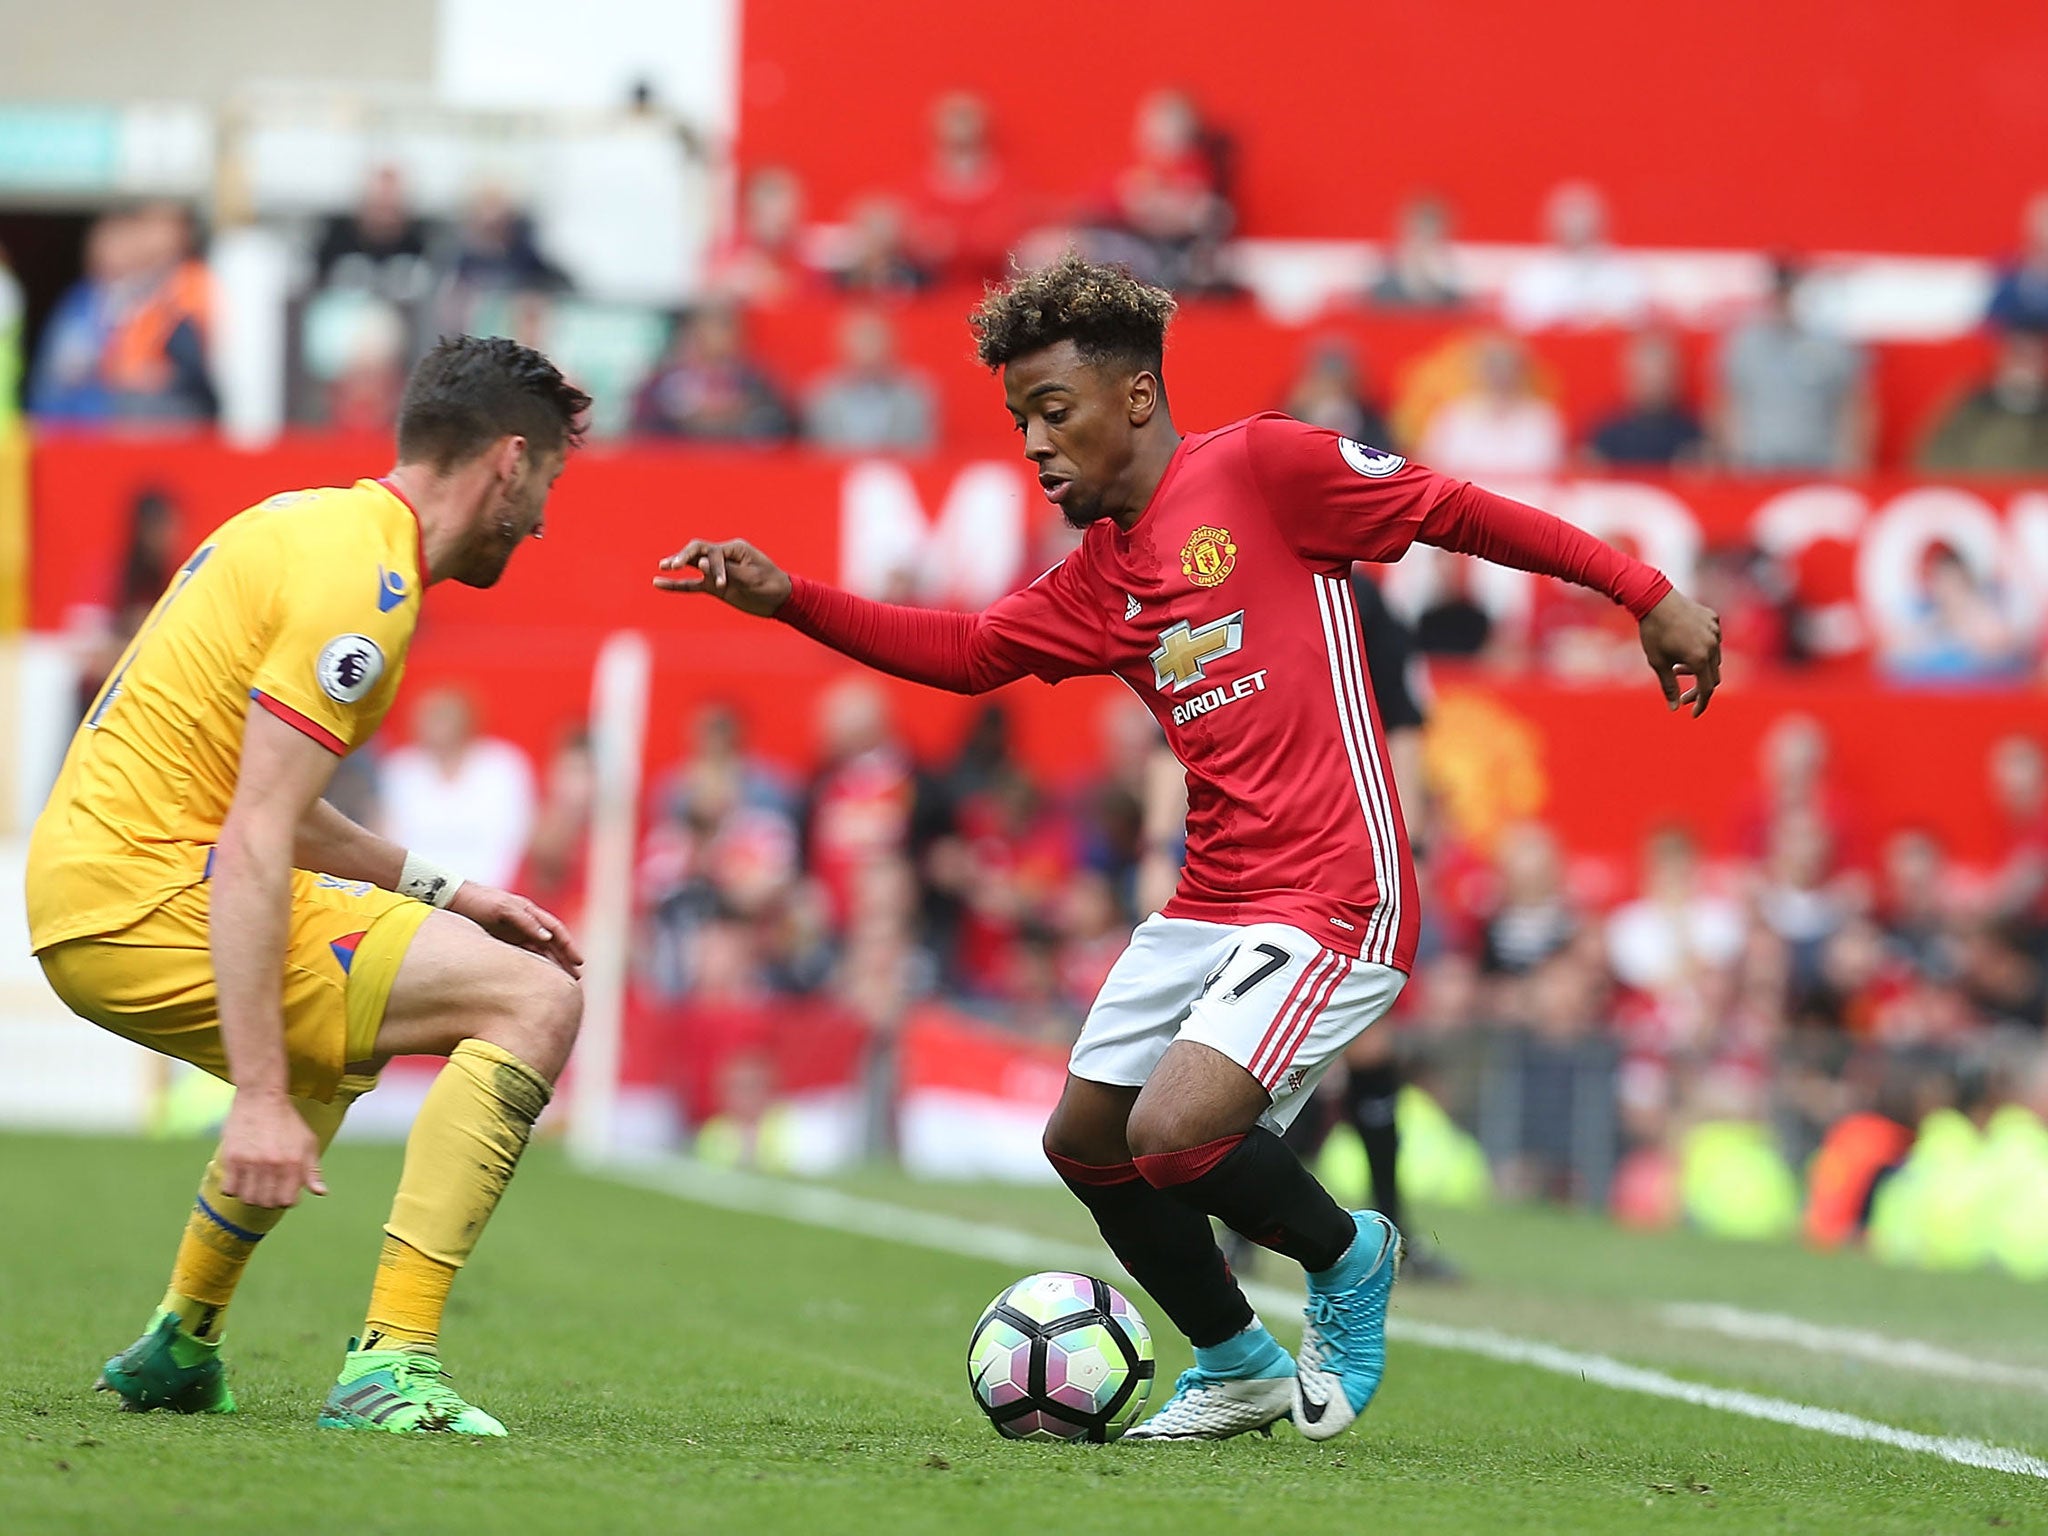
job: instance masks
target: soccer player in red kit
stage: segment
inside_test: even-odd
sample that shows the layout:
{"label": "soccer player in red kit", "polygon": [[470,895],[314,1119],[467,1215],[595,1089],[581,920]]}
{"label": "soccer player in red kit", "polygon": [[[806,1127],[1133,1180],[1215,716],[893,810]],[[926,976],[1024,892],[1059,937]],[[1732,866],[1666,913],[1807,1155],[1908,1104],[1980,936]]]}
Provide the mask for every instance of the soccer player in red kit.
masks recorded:
{"label": "soccer player in red kit", "polygon": [[[1001,371],[1007,404],[1046,495],[1085,537],[1062,563],[978,615],[881,605],[782,571],[747,542],[694,540],[661,563],[660,587],[715,596],[746,613],[772,617],[876,669],[957,692],[980,693],[1020,678],[1116,674],[1146,700],[1188,774],[1186,864],[1172,901],[1137,929],[1090,1011],[1043,1141],[1052,1165],[1093,1214],[1110,1248],[1194,1344],[1196,1364],[1133,1439],[1220,1439],[1289,1417],[1312,1440],[1336,1436],[1367,1406],[1383,1374],[1385,1310],[1401,1247],[1398,1231],[1378,1212],[1345,1212],[1279,1137],[1346,1044],[1389,1009],[1404,984],[1417,939],[1417,889],[1346,582],[1354,562],[1396,561],[1416,540],[1591,586],[1630,610],[1670,707],[1703,711],[1719,679],[1719,620],[1652,569],[1558,519],[1335,434],[1271,413],[1184,437],[1171,421],[1161,367],[1171,296],[1071,254],[989,293],[972,319],[982,362]],[[1307,1270],[1308,1306],[1298,1362],[1259,1323],[1212,1238],[1210,1216]]]}

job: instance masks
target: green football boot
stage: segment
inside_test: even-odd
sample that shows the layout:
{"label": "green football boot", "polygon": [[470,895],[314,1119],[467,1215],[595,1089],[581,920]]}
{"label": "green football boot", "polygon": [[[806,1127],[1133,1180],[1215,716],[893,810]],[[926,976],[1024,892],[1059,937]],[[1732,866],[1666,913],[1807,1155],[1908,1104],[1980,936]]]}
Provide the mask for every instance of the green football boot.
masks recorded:
{"label": "green football boot", "polygon": [[123,1411],[144,1412],[159,1409],[183,1413],[234,1413],[236,1406],[219,1353],[219,1343],[194,1339],[181,1332],[175,1315],[160,1311],[143,1337],[106,1363],[94,1389],[118,1394]]}
{"label": "green football boot", "polygon": [[508,1432],[495,1417],[466,1402],[452,1387],[442,1362],[435,1355],[399,1350],[364,1350],[351,1338],[348,1356],[319,1416],[320,1427],[394,1432],[443,1432],[503,1438]]}

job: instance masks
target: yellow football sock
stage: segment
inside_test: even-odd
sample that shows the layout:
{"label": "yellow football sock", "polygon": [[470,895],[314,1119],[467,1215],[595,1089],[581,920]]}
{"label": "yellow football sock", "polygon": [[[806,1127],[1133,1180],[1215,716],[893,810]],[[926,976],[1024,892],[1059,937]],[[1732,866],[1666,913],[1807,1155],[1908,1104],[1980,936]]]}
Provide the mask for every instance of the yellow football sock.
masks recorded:
{"label": "yellow football sock", "polygon": [[218,1342],[227,1309],[244,1269],[259,1242],[286,1214],[285,1209],[256,1207],[221,1193],[221,1166],[216,1158],[209,1162],[178,1249],[169,1286],[161,1308],[177,1317],[182,1332],[206,1343]]}
{"label": "yellow football sock", "polygon": [[454,1273],[465,1263],[499,1200],[528,1141],[534,1123],[552,1095],[550,1085],[516,1056],[490,1043],[474,1039],[457,1046],[427,1094],[408,1141],[405,1161],[372,1291],[362,1338],[362,1348],[401,1348],[431,1352],[437,1348],[439,1326]]}
{"label": "yellow football sock", "polygon": [[[209,1162],[177,1252],[171,1279],[160,1309],[175,1316],[187,1337],[215,1345],[223,1332],[226,1311],[243,1272],[259,1241],[283,1219],[285,1208],[256,1207],[223,1193],[218,1158]],[[317,1136],[322,1153],[331,1144],[355,1098],[374,1084],[374,1080],[347,1079],[331,1103],[294,1099],[294,1106]]]}

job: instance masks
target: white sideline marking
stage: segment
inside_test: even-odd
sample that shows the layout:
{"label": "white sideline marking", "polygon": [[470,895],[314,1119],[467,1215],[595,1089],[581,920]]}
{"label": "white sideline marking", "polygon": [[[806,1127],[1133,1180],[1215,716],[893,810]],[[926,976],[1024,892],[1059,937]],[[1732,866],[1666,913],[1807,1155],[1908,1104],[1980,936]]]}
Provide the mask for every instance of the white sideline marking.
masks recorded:
{"label": "white sideline marking", "polygon": [[1988,1384],[2012,1386],[2048,1392],[2048,1370],[1984,1360],[1918,1340],[1894,1338],[1870,1331],[1820,1324],[1781,1314],[1759,1312],[1723,1304],[1681,1303],[1660,1308],[1659,1317],[1673,1326],[1716,1333],[1747,1342],[1782,1343],[1811,1352],[1863,1360],[1892,1368]]}
{"label": "white sideline marking", "polygon": [[[677,1160],[601,1164],[590,1170],[619,1181],[701,1204],[1031,1269],[1052,1265],[1088,1270],[1110,1259],[1106,1251],[813,1186]],[[1744,1391],[1691,1382],[1603,1356],[1484,1330],[1397,1318],[1389,1319],[1389,1335],[1409,1342],[1529,1366],[1600,1385],[1855,1440],[1931,1455],[1952,1463],[2048,1480],[2048,1461],[2015,1449],[1967,1438],[1923,1434],[1853,1415]],[[1254,1283],[1245,1289],[1254,1304],[1278,1317],[1291,1317],[1300,1304],[1299,1292]]]}

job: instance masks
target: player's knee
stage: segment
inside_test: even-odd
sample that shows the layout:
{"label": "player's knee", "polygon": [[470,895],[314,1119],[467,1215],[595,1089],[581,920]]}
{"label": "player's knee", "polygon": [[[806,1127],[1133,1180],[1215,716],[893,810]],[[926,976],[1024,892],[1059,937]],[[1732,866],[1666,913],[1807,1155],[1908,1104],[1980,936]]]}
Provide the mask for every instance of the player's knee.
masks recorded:
{"label": "player's knee", "polygon": [[1131,1114],[1126,1133],[1132,1157],[1139,1158],[1190,1151],[1232,1133],[1230,1129],[1190,1106],[1141,1098]]}
{"label": "player's knee", "polygon": [[582,1019],[584,994],[580,982],[550,964],[543,967],[529,997],[528,1026],[539,1040],[565,1060],[577,1037]]}
{"label": "player's knee", "polygon": [[477,1035],[508,1050],[549,1080],[556,1078],[566,1063],[582,1023],[583,993],[580,983],[549,963],[534,959],[523,967],[513,994],[515,1001],[504,1016],[487,1022]]}
{"label": "player's knee", "polygon": [[1129,1162],[1130,1153],[1124,1138],[1123,1114],[1112,1110],[1107,1103],[1077,1103],[1071,1092],[1063,1097],[1049,1118],[1041,1138],[1042,1150],[1056,1168],[1065,1163],[1107,1168]]}

